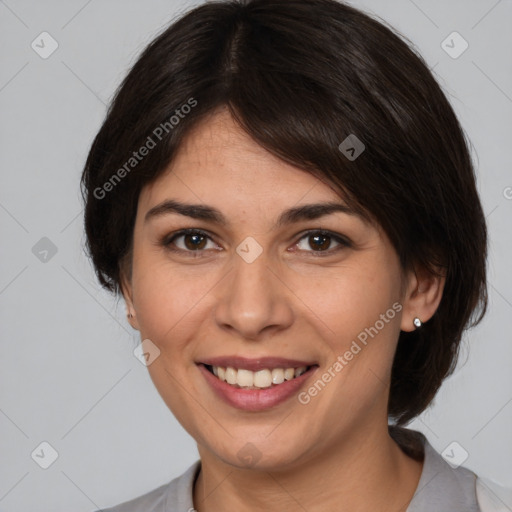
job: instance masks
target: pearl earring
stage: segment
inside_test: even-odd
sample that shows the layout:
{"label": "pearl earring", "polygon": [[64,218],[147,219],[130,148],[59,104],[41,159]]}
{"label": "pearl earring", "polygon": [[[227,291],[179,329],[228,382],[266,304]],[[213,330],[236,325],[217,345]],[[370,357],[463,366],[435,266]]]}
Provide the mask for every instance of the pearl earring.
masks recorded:
{"label": "pearl earring", "polygon": [[418,328],[422,326],[422,324],[421,320],[417,317],[415,317],[413,321],[414,324],[416,328]]}

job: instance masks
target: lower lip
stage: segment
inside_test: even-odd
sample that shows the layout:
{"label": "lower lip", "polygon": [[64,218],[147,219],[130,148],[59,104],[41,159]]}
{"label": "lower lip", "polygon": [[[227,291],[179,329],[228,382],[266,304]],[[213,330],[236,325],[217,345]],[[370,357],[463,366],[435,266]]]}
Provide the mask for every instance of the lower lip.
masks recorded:
{"label": "lower lip", "polygon": [[209,384],[217,395],[228,404],[236,408],[248,411],[260,411],[272,408],[285,401],[298,392],[300,388],[305,382],[315,371],[318,367],[314,366],[309,369],[303,374],[293,379],[271,387],[262,389],[249,389],[237,388],[219,379],[208,370],[204,364],[197,364],[200,370]]}

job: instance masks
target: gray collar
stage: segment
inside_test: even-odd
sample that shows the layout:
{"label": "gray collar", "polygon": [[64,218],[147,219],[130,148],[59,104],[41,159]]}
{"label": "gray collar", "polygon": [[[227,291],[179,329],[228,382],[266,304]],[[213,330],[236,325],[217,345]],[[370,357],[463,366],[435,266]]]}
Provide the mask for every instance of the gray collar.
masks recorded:
{"label": "gray collar", "polygon": [[461,466],[454,468],[434,449],[423,435],[424,461],[423,470],[416,490],[412,500],[406,512],[481,512],[477,501],[476,488],[477,475],[470,470]]}
{"label": "gray collar", "polygon": [[[390,427],[390,434],[401,447],[404,452],[419,460],[423,458],[424,462],[419,482],[412,500],[405,512],[481,512],[477,503],[476,486],[476,474],[461,466],[454,470],[431,445],[422,433],[401,427]],[[201,466],[200,459],[193,464],[180,476],[170,482],[144,495],[105,511],[120,512],[138,512],[143,509],[147,512],[193,512],[193,487]]]}

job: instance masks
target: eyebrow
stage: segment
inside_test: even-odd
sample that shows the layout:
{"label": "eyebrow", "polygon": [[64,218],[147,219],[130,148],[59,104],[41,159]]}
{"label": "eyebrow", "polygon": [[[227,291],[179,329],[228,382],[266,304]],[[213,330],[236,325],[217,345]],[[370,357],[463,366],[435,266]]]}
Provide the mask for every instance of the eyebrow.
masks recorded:
{"label": "eyebrow", "polygon": [[[185,203],[172,199],[168,199],[153,207],[146,213],[144,222],[146,223],[152,219],[169,214],[178,214],[184,216],[217,224],[225,227],[230,224],[222,212],[214,207],[201,204],[193,204]],[[281,213],[273,227],[273,229],[305,220],[314,220],[319,218],[336,212],[340,212],[357,217],[365,221],[364,215],[343,203],[335,202],[326,202],[324,203],[316,203],[303,205],[285,210]]]}

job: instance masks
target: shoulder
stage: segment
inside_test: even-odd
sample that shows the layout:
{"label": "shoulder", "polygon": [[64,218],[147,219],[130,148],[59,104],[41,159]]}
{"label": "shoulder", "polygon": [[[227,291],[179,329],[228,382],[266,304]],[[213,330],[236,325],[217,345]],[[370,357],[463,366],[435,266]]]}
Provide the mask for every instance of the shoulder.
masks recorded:
{"label": "shoulder", "polygon": [[199,460],[192,465],[181,475],[177,477],[168,483],[158,487],[145,494],[130,500],[121,503],[110,508],[105,508],[95,512],[157,512],[178,510],[181,512],[186,512],[193,509],[193,485],[200,466]]}
{"label": "shoulder", "polygon": [[506,488],[501,486],[489,479],[481,477],[477,477],[476,484],[476,493],[481,512],[510,512],[512,509],[512,488]]}
{"label": "shoulder", "polygon": [[480,512],[476,494],[476,485],[477,475],[468,468],[448,462],[450,456],[446,459],[434,449],[425,437],[424,444],[424,461],[422,473],[417,488],[407,512],[422,512],[433,509],[444,510],[448,507],[453,510],[463,510],[467,512]]}
{"label": "shoulder", "polygon": [[448,507],[452,510],[463,510],[469,512],[508,512],[512,509],[508,507],[511,497],[511,491],[497,485],[491,481],[480,477],[469,469],[453,463],[453,453],[439,454],[428,441],[422,433],[401,427],[392,426],[390,430],[390,434],[406,454],[418,460],[423,459],[423,470],[414,496],[406,512],[425,512],[433,509],[444,510]]}

